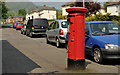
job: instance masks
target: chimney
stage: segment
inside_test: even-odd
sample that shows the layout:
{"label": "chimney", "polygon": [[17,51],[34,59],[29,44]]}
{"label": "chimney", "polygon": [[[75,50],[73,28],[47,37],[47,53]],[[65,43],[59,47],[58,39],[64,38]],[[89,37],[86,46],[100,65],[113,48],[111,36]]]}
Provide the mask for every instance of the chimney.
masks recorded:
{"label": "chimney", "polygon": [[46,5],[43,6],[46,7]]}
{"label": "chimney", "polygon": [[40,7],[36,6],[36,10],[38,13],[38,8]]}

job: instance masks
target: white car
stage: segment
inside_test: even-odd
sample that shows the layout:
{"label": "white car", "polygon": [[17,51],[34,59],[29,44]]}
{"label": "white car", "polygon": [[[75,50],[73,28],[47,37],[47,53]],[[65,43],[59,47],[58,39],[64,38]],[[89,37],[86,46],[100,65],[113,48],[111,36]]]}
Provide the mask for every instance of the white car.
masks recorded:
{"label": "white car", "polygon": [[57,21],[53,21],[50,25],[47,31],[46,32],[46,40],[48,45],[51,41],[52,42],[56,43],[56,46],[59,47],[62,45],[60,44],[65,44],[66,43],[65,40],[67,32],[67,20],[55,20]]}

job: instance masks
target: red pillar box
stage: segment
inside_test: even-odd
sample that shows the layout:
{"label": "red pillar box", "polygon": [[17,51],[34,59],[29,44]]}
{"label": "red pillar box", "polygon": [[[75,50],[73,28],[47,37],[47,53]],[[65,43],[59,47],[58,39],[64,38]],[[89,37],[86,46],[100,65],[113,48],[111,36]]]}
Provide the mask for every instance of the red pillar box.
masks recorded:
{"label": "red pillar box", "polygon": [[85,69],[85,12],[89,11],[88,10],[88,9],[80,7],[71,7],[73,8],[69,8],[65,10],[69,13],[68,15],[68,19],[67,19],[69,26],[69,33],[68,31],[69,35],[68,48],[68,69]]}

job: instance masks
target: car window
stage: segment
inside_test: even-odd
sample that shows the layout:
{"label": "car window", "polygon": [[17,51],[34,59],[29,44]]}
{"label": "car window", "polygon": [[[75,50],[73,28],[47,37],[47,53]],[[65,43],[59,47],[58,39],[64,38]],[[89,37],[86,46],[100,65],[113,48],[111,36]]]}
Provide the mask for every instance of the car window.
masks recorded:
{"label": "car window", "polygon": [[64,21],[62,22],[61,23],[62,28],[67,28],[67,21]]}
{"label": "car window", "polygon": [[49,27],[49,29],[52,29],[53,24],[55,23],[53,22],[52,22]]}
{"label": "car window", "polygon": [[88,24],[85,24],[85,35],[88,35],[89,33],[89,29]]}
{"label": "car window", "polygon": [[56,29],[56,21],[53,25],[53,28],[51,29]]}
{"label": "car window", "polygon": [[56,22],[56,28],[59,28],[59,24],[60,23]]}

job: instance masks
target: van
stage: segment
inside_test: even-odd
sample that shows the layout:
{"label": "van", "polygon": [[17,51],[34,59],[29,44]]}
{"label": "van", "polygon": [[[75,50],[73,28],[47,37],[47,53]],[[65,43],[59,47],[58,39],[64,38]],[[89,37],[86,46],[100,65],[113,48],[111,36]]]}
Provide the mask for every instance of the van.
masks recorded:
{"label": "van", "polygon": [[45,35],[46,33],[47,28],[48,30],[48,23],[47,19],[39,18],[34,19],[28,20],[28,22],[26,26],[26,35],[32,37],[35,35]]}

